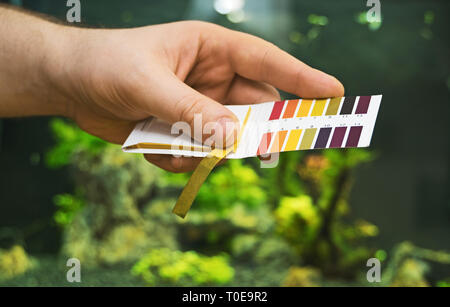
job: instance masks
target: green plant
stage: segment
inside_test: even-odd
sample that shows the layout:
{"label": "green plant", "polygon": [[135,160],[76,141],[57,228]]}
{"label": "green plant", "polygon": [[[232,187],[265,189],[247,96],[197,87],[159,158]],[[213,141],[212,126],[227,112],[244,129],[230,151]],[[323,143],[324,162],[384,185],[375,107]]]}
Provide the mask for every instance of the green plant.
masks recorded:
{"label": "green plant", "polygon": [[361,239],[376,236],[378,232],[377,227],[363,220],[357,220],[352,223],[344,219],[350,209],[347,201],[352,183],[352,173],[354,168],[360,164],[371,160],[373,156],[370,152],[358,149],[348,150],[327,150],[321,154],[313,153],[306,155],[296,168],[302,184],[301,192],[296,196],[281,196],[278,207],[274,210],[277,223],[277,232],[289,242],[296,251],[301,261],[308,265],[319,267],[325,275],[353,275],[355,268],[371,255],[372,251],[360,245]]}
{"label": "green plant", "polygon": [[174,251],[164,248],[152,250],[132,267],[132,274],[140,277],[150,286],[158,285],[162,282],[171,285],[192,285],[196,286],[207,285],[222,285],[231,281],[234,275],[234,269],[228,265],[228,258],[225,254],[209,257],[201,255],[193,251],[184,252],[178,251]]}
{"label": "green plant", "polygon": [[266,195],[261,186],[258,175],[250,166],[246,165],[240,160],[231,160],[224,166],[214,172],[201,188],[197,197],[195,205],[198,210],[213,210],[222,215],[226,215],[231,208],[236,205],[242,204],[250,208],[254,208],[264,203],[266,199]]}
{"label": "green plant", "polygon": [[77,195],[65,194],[60,194],[55,196],[53,200],[58,209],[54,214],[53,218],[57,225],[64,227],[68,225],[72,222],[76,215],[76,214],[80,212],[84,206],[84,202],[81,196],[77,192]]}
{"label": "green plant", "polygon": [[300,254],[302,254],[304,250],[310,248],[317,236],[321,221],[320,213],[317,207],[312,202],[312,198],[306,195],[302,195],[297,197],[283,197],[280,202],[280,204],[275,211],[275,215],[277,222],[277,231],[291,243]]}
{"label": "green plant", "polygon": [[[386,265],[386,269],[382,273],[383,278],[382,285],[397,286],[429,286],[429,284],[425,277],[430,269],[428,263],[431,262],[438,263],[446,265],[450,265],[450,253],[442,250],[434,250],[418,247],[410,242],[406,241],[396,245],[393,249]],[[443,283],[438,283],[437,286],[445,286],[445,282]]]}
{"label": "green plant", "polygon": [[16,245],[11,248],[12,249],[6,250],[0,249],[0,281],[10,279],[17,276],[24,274],[35,266],[35,260],[28,256],[28,255],[22,246]]}
{"label": "green plant", "polygon": [[46,165],[51,168],[56,168],[70,164],[73,155],[79,152],[83,152],[93,156],[100,154],[107,144],[106,142],[83,131],[73,124],[61,119],[53,119],[50,123],[51,130],[56,140],[56,145],[46,154]]}

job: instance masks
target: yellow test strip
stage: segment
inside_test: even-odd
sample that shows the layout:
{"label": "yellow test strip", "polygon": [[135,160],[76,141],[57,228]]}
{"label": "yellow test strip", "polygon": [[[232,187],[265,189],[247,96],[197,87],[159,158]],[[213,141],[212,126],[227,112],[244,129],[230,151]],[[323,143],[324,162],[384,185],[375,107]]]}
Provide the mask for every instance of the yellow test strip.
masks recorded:
{"label": "yellow test strip", "polygon": [[149,143],[140,143],[126,147],[124,148],[128,150],[133,149],[146,149],[167,150],[171,150],[190,151],[211,151],[211,149],[205,146],[201,147],[199,146],[195,146],[173,145],[169,144]]}
{"label": "yellow test strip", "polygon": [[231,152],[236,150],[242,136],[249,117],[251,112],[251,107],[249,107],[235,145],[227,149],[214,149],[207,157],[202,160],[190,178],[187,184],[184,188],[172,212],[182,218],[184,218],[191,207],[202,185],[215,166]]}

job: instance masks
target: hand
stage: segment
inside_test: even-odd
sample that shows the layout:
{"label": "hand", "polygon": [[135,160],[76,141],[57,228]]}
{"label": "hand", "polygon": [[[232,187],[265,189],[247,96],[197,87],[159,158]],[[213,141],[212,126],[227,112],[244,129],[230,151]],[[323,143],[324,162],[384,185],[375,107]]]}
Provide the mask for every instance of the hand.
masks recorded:
{"label": "hand", "polygon": [[[72,117],[83,130],[112,142],[122,144],[137,121],[154,116],[171,123],[185,121],[193,126],[194,114],[202,113],[204,122],[226,123],[236,119],[222,104],[250,104],[281,99],[275,87],[302,97],[334,97],[344,95],[343,86],[333,77],[307,66],[268,42],[250,35],[229,30],[209,23],[188,21],[134,29],[116,30],[78,30],[78,47],[66,74],[70,81],[64,91],[72,107]],[[194,170],[200,159],[174,157],[162,155],[145,155],[149,161],[169,171],[182,172]]]}
{"label": "hand", "polygon": [[[84,130],[107,141],[122,144],[137,122],[153,115],[170,123],[182,121],[193,124],[194,114],[202,113],[204,123],[213,122],[222,125],[237,120],[222,104],[250,104],[281,99],[275,87],[302,97],[326,97],[343,96],[343,87],[335,78],[308,66],[269,43],[256,37],[204,22],[188,21],[131,29],[106,30],[102,29],[84,29],[52,24],[33,18],[34,27],[41,30],[45,48],[40,57],[33,55],[30,59],[40,58],[43,65],[44,80],[48,80],[47,84],[36,86],[40,94],[49,93],[43,100],[58,105],[54,112],[41,111],[42,114],[55,113],[70,117]],[[175,172],[193,171],[200,159],[153,155],[146,155],[147,160],[164,169]],[[225,128],[223,138],[235,135],[235,129],[227,133]],[[10,40],[18,41],[16,36]],[[205,134],[203,140],[210,136]]]}

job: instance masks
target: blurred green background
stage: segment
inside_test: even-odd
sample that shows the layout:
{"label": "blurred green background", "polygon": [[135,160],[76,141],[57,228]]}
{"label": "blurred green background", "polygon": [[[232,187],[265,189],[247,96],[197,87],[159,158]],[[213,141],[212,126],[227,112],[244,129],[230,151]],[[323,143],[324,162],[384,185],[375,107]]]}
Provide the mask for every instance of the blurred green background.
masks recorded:
{"label": "blurred green background", "polygon": [[[450,148],[449,93],[450,89],[448,1],[381,1],[382,23],[368,23],[366,1],[225,0],[107,1],[82,1],[82,20],[84,24],[99,27],[134,27],[190,19],[204,20],[257,35],[274,43],[310,65],[334,75],[344,83],[347,95],[384,94],[371,148],[367,150],[333,150],[283,153],[277,169],[261,169],[257,158],[230,162],[214,171],[204,186],[186,220],[182,221],[169,212],[189,176],[169,174],[150,165],[139,155],[122,154],[120,147],[107,144],[82,132],[67,120],[52,118],[9,119],[0,121],[0,285],[71,285],[66,280],[66,259],[78,257],[82,265],[82,285],[200,285],[289,286],[366,285],[367,259],[377,257],[382,265],[382,285],[413,286],[445,286],[450,284],[450,247]],[[11,2],[64,20],[68,9],[64,0],[27,0]],[[283,92],[284,99],[293,97]]]}

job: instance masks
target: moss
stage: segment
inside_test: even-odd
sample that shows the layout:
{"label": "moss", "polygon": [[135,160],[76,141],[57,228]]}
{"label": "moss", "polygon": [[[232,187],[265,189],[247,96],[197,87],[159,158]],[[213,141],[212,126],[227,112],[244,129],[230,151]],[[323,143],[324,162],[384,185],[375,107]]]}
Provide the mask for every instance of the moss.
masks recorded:
{"label": "moss", "polygon": [[234,275],[234,269],[228,263],[228,256],[223,254],[210,257],[201,255],[194,251],[180,252],[182,251],[173,251],[166,248],[154,249],[133,266],[132,270],[132,274],[140,277],[150,286],[160,285],[162,283],[170,285],[193,285],[197,286],[206,285],[222,285],[231,281]]}
{"label": "moss", "polygon": [[34,267],[35,263],[27,254],[22,246],[14,245],[11,249],[7,250],[0,250],[0,280],[5,280],[13,278],[21,275],[25,273],[29,270]]}
{"label": "moss", "polygon": [[315,287],[320,286],[321,278],[321,274],[320,270],[310,267],[291,267],[285,280],[283,283],[283,286],[290,287]]}
{"label": "moss", "polygon": [[399,268],[399,269],[391,286],[396,287],[429,287],[430,285],[426,279],[425,275],[428,270],[428,266],[423,262],[418,260],[412,259],[406,259]]}

